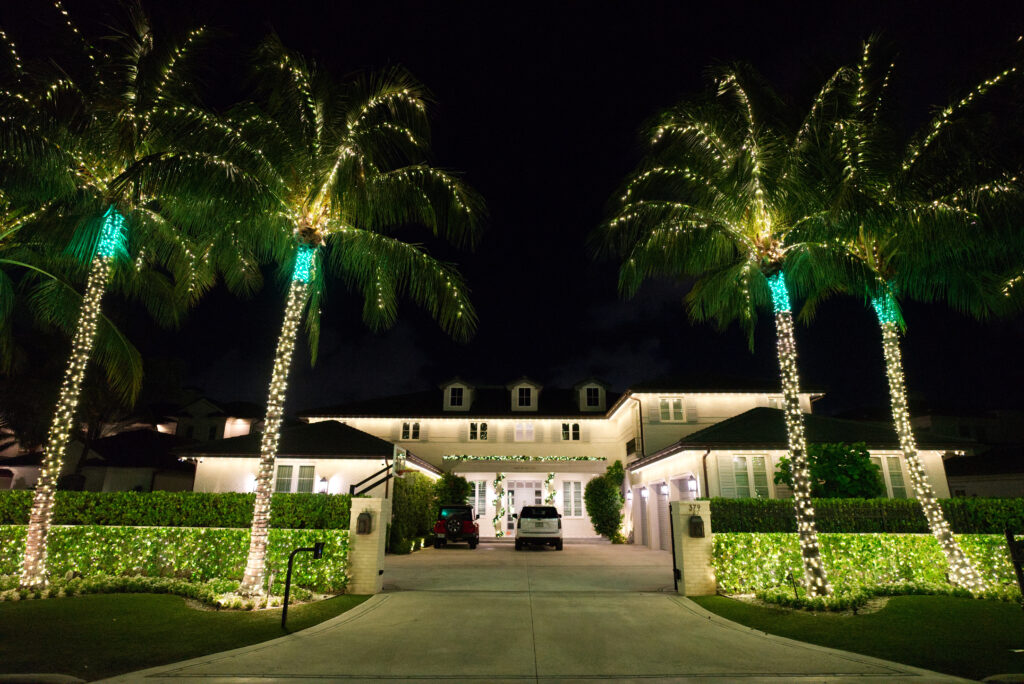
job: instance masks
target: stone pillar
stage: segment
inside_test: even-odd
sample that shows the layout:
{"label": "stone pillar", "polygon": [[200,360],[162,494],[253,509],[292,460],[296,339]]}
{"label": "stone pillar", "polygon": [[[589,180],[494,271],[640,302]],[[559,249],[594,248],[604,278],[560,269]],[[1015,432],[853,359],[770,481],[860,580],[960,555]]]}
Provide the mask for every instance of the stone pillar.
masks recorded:
{"label": "stone pillar", "polygon": [[[715,595],[716,591],[716,583],[712,561],[713,543],[709,501],[671,501],[670,505],[673,539],[673,555],[674,567],[677,574],[677,590],[679,594],[690,596]],[[691,516],[699,516],[703,521],[703,537],[691,537]]]}
{"label": "stone pillar", "polygon": [[[346,592],[350,594],[374,594],[381,592],[387,527],[391,519],[391,499],[373,498],[352,498],[349,537],[349,581]],[[366,512],[371,516],[370,533],[358,534],[358,521],[360,514]]]}

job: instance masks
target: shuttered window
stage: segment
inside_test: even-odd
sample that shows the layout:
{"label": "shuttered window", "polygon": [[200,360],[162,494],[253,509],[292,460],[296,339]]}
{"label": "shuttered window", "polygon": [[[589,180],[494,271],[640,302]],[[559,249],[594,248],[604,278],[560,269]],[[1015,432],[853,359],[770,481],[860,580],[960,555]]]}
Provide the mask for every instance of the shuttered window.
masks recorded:
{"label": "shuttered window", "polygon": [[406,422],[402,424],[402,432],[401,439],[406,440],[418,440],[420,437],[420,423],[417,422],[411,423]]}
{"label": "shuttered window", "polygon": [[579,423],[562,423],[562,440],[580,441],[580,427]]}
{"label": "shuttered window", "polygon": [[908,497],[906,482],[903,474],[901,458],[897,456],[889,456],[883,457],[874,455],[870,460],[879,468],[878,475],[879,479],[888,497],[893,498],[904,499]]}
{"label": "shuttered window", "polygon": [[767,458],[761,454],[752,456],[735,456],[731,458],[724,456],[719,456],[719,470],[720,496],[730,498],[767,498],[771,496],[767,470]]}
{"label": "shuttered window", "polygon": [[660,407],[660,417],[662,422],[683,422],[685,418],[682,398],[661,398],[659,403]]}
{"label": "shuttered window", "polygon": [[471,421],[469,431],[469,439],[474,441],[481,440],[488,440],[488,428],[486,422],[477,423]]}
{"label": "shuttered window", "polygon": [[314,484],[315,472],[314,466],[299,466],[298,478],[296,486],[296,492],[301,493],[312,493]]}
{"label": "shuttered window", "polygon": [[759,498],[766,498],[770,497],[766,467],[766,458],[763,456],[752,456],[751,463],[753,478],[755,496]]}
{"label": "shuttered window", "polygon": [[275,488],[275,492],[282,493],[287,493],[292,491],[292,480],[293,466],[289,465],[278,465],[277,470],[277,476]]}
{"label": "shuttered window", "polygon": [[567,481],[563,483],[563,515],[569,517],[583,517],[582,481]]}
{"label": "shuttered window", "polygon": [[531,423],[515,423],[515,441],[534,441],[534,425]]}
{"label": "shuttered window", "polygon": [[478,481],[470,481],[470,503],[473,505],[475,513],[478,515],[484,516],[486,512],[487,492],[487,484],[483,479]]}

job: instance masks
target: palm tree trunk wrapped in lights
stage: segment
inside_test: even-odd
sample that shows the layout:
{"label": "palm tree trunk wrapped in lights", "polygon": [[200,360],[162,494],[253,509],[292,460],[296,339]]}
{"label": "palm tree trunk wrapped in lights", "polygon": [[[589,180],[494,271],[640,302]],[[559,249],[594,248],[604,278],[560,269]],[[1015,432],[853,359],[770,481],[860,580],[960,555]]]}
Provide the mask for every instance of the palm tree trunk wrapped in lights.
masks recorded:
{"label": "palm tree trunk wrapped in lights", "polygon": [[72,343],[72,350],[64,376],[44,452],[42,466],[34,494],[27,532],[20,582],[22,589],[47,585],[46,547],[49,529],[51,524],[55,491],[74,421],[80,392],[95,338],[102,299],[106,289],[114,259],[124,240],[124,218],[114,207],[110,207],[104,216],[99,242],[92,263],[76,331]]}
{"label": "palm tree trunk wrapped in lights", "polygon": [[891,294],[886,293],[871,300],[882,331],[883,351],[890,394],[894,424],[909,473],[913,491],[924,512],[930,530],[937,540],[948,562],[950,583],[973,591],[982,591],[985,587],[985,583],[955,539],[942,511],[919,457],[915,438],[911,426],[898,332],[899,313]]}
{"label": "palm tree trunk wrapped in lights", "polygon": [[256,494],[246,569],[239,592],[248,595],[262,594],[265,578],[265,566],[266,548],[269,530],[273,476],[283,414],[288,375],[296,342],[297,332],[308,296],[309,283],[315,264],[316,247],[301,244],[298,249],[287,301],[284,321],[277,345],[268,398],[262,438],[259,468],[256,480]]}
{"label": "palm tree trunk wrapped in lights", "polygon": [[806,586],[810,595],[819,596],[832,594],[821,558],[811,498],[811,481],[807,458],[807,451],[803,415],[799,400],[799,377],[796,360],[796,346],[790,301],[783,271],[778,271],[768,279],[771,292],[776,329],[778,356],[784,401],[784,409],[790,459],[793,465],[793,482],[795,514],[804,568]]}

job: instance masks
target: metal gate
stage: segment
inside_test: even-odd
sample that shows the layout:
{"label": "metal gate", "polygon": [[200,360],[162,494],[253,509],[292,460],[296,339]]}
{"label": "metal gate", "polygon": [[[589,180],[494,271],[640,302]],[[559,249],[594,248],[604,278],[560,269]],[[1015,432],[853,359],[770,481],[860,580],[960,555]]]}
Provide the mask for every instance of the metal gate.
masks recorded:
{"label": "metal gate", "polygon": [[669,497],[667,492],[662,492],[663,485],[656,485],[658,492],[656,499],[660,549],[671,551],[670,523],[669,522]]}

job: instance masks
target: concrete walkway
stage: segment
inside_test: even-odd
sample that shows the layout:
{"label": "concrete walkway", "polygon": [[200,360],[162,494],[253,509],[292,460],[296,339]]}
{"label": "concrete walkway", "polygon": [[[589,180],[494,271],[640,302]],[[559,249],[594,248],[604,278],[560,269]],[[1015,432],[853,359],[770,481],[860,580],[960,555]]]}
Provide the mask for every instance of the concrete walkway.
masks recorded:
{"label": "concrete walkway", "polygon": [[714,616],[687,599],[666,592],[628,591],[607,582],[615,574],[625,586],[644,586],[664,580],[665,567],[653,553],[636,547],[567,546],[564,551],[515,552],[496,544],[460,555],[452,549],[420,551],[412,556],[388,559],[386,592],[339,617],[307,630],[269,642],[107,680],[121,682],[250,682],[280,679],[292,682],[380,682],[572,682],[576,681],[773,682],[794,680],[820,682],[948,682],[965,681],[906,666],[766,635]]}

